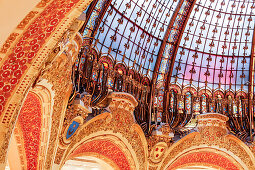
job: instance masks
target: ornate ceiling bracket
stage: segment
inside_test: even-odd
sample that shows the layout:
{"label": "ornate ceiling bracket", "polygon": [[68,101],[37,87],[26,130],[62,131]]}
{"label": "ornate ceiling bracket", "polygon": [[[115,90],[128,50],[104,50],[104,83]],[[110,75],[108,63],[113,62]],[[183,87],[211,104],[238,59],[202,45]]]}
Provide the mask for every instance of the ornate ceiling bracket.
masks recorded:
{"label": "ornate ceiling bracket", "polygon": [[[155,67],[154,74],[154,80],[157,76],[156,87],[157,91],[158,90],[156,93],[157,98],[155,103],[159,109],[159,111],[157,115],[157,122],[161,122],[162,120],[163,104],[164,93],[166,89],[164,88],[168,86],[169,79],[171,75],[174,62],[176,53],[183,33],[185,27],[196,0],[181,0],[178,5],[172,19],[169,24],[167,32],[164,38],[164,41],[160,49],[158,60]],[[168,75],[167,77],[164,75]]]}
{"label": "ornate ceiling bracket", "polygon": [[[52,165],[53,161],[52,163],[53,156],[58,146],[57,141],[61,129],[60,128],[64,120],[64,115],[70,94],[71,96],[72,89],[72,82],[71,78],[72,68],[80,49],[82,45],[82,36],[78,33],[84,21],[75,20],[71,26],[62,37],[60,41],[57,44],[60,50],[55,56],[48,58],[52,58],[51,62],[43,68],[41,75],[38,79],[38,83],[43,80],[47,80],[51,85],[52,83],[52,88],[55,94],[54,98],[53,113],[51,118],[52,122],[51,126],[54,127],[50,132],[49,137],[50,144],[48,145],[47,152],[45,158],[44,168],[49,170]],[[79,103],[74,103],[77,105]]]}
{"label": "ornate ceiling bracket", "polygon": [[253,140],[252,133],[252,129],[254,129],[255,131],[254,126],[254,121],[253,119],[254,115],[254,111],[253,107],[254,103],[253,104],[254,100],[253,101],[254,97],[254,76],[255,58],[254,60],[255,52],[255,31],[254,29],[253,36],[251,52],[250,64],[249,71],[249,81],[248,92],[249,96],[248,97],[248,101],[249,111],[250,119],[252,123],[250,123],[250,138],[252,142]]}

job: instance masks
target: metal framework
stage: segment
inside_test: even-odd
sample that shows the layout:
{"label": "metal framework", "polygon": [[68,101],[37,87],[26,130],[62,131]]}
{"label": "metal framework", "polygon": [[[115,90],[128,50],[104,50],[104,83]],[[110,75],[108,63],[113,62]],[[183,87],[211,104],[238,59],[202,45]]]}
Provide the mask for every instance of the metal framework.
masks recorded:
{"label": "metal framework", "polygon": [[159,111],[157,120],[161,123],[163,116],[164,118],[163,109],[165,106],[166,100],[162,99],[166,98],[165,94],[168,89],[169,84],[168,82],[169,76],[168,76],[171,72],[172,66],[174,62],[176,51],[180,42],[181,36],[182,38],[183,29],[187,23],[187,19],[194,5],[195,1],[191,0],[186,0],[184,1],[180,1],[177,8],[175,12],[175,18],[172,19],[169,25],[168,33],[165,37],[167,42],[162,46],[161,51],[156,68],[158,69],[157,72],[157,89],[161,89],[157,93],[157,100]]}
{"label": "metal framework", "polygon": [[81,93],[86,92],[92,95],[92,106],[98,108],[103,107],[102,102],[110,91],[121,91],[130,93],[140,102],[135,111],[135,116],[138,122],[144,130],[146,134],[150,134],[152,129],[163,122],[168,124],[176,134],[182,135],[187,127],[191,128],[195,123],[193,119],[195,115],[207,112],[217,112],[229,116],[229,128],[231,132],[243,140],[253,140],[254,126],[254,69],[255,65],[254,56],[255,37],[253,28],[255,16],[252,11],[255,7],[254,2],[248,1],[224,0],[226,1],[196,0],[165,1],[157,0],[131,0],[127,1],[115,0],[99,0],[94,2],[87,11],[88,17],[87,23],[82,30],[85,39],[89,39],[81,51],[77,64],[75,76],[76,91]]}
{"label": "metal framework", "polygon": [[173,27],[173,25],[175,21],[180,9],[182,5],[184,0],[180,0],[178,3],[178,4],[172,17],[169,23],[166,33],[165,33],[163,41],[160,47],[156,63],[155,64],[155,68],[154,68],[152,80],[156,80],[159,70],[160,65],[166,45],[167,44],[169,35]]}
{"label": "metal framework", "polygon": [[192,85],[199,88],[206,86],[207,89],[214,90],[222,90],[235,92],[240,91],[248,91],[248,86],[246,85],[248,80],[250,56],[254,21],[254,16],[253,12],[254,6],[254,2],[250,1],[245,2],[228,0],[223,2],[220,1],[198,0],[195,6],[187,25],[184,30],[184,35],[182,38],[178,51],[175,56],[176,57],[171,76],[171,83],[175,83],[176,75],[184,75],[177,79],[177,83],[182,86]]}
{"label": "metal framework", "polygon": [[254,60],[255,54],[255,28],[253,31],[253,38],[251,52],[250,64],[249,73],[249,92],[248,90],[249,97],[248,95],[249,99],[248,101],[249,107],[249,113],[251,122],[250,125],[250,139],[251,141],[255,140],[253,138],[252,131],[255,131],[254,124],[254,86],[254,76],[255,58]]}

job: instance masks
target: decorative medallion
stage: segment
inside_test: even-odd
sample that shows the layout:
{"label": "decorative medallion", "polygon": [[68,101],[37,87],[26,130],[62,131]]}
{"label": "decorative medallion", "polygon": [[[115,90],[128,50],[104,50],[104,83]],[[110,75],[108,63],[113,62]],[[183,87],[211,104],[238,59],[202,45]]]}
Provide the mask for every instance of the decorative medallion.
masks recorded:
{"label": "decorative medallion", "polygon": [[167,144],[164,142],[160,142],[156,144],[155,145],[152,150],[150,156],[151,161],[155,163],[159,163],[162,159],[166,149],[167,149]]}
{"label": "decorative medallion", "polygon": [[68,139],[72,136],[73,136],[77,129],[78,129],[79,125],[79,123],[75,121],[73,121],[71,125],[70,124],[66,134],[66,139]]}
{"label": "decorative medallion", "polygon": [[69,143],[71,142],[72,138],[76,135],[78,130],[79,130],[79,128],[83,123],[83,118],[80,116],[78,116],[76,117],[70,121],[72,123],[68,124],[70,125],[66,127],[66,129],[63,134],[63,139],[64,143],[68,144]]}

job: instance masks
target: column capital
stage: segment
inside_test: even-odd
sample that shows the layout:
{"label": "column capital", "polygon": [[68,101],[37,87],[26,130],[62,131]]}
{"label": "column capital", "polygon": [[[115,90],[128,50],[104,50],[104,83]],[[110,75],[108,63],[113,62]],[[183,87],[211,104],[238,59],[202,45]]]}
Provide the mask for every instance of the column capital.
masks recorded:
{"label": "column capital", "polygon": [[[197,115],[198,125],[197,123],[197,128],[199,132],[203,134],[204,132],[206,133],[210,132],[214,134],[218,134],[225,135],[228,133],[226,122],[227,122],[229,118],[226,116],[222,114],[216,113],[207,113],[203,114]],[[204,135],[208,135],[210,134],[206,134]]]}
{"label": "column capital", "polygon": [[108,99],[110,99],[111,100],[110,105],[110,107],[115,107],[122,108],[133,113],[133,112],[135,108],[138,104],[138,103],[134,97],[130,94],[122,92],[113,92],[109,94]]}

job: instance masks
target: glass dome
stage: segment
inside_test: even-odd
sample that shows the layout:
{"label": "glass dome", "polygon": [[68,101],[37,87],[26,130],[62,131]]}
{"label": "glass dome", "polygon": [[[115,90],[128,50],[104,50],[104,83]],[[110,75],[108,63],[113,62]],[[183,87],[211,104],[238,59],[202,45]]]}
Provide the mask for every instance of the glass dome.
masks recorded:
{"label": "glass dome", "polygon": [[[179,1],[175,0],[130,0],[126,1],[114,0],[106,7],[106,11],[103,15],[101,10],[105,7],[108,1],[100,0],[96,2],[92,15],[84,32],[85,38],[88,30],[93,31],[93,35],[94,43],[101,54],[109,54],[115,63],[121,62],[126,64],[127,68],[131,68],[144,75],[152,78],[153,72],[163,74],[160,79],[166,79],[168,73],[171,78],[169,84],[178,84],[181,88],[190,85],[200,88],[205,87],[212,90],[217,89],[239,91],[248,91],[249,77],[249,69],[252,47],[252,43],[254,23],[254,15],[253,10],[255,6],[254,2],[250,0],[197,0],[194,5],[178,8],[179,4],[195,3],[190,0]],[[175,29],[178,34],[176,47],[176,51],[170,59],[165,52],[161,55],[159,54],[160,48],[169,48],[166,44],[171,44],[172,42],[170,29]],[[157,62],[167,68],[163,71],[154,68]],[[176,27],[180,22],[185,23],[183,27]],[[186,12],[188,16],[181,18],[181,14]],[[174,25],[171,25],[171,20],[175,21]],[[156,60],[160,55],[161,59]],[[97,31],[95,25],[98,25]],[[89,33],[87,37],[92,36]],[[173,14],[177,11],[177,15]],[[97,16],[101,15],[101,18]]]}
{"label": "glass dome", "polygon": [[252,47],[252,43],[254,24],[254,11],[255,6],[253,1],[238,0],[226,0],[222,1],[208,0],[198,0],[195,5],[192,11],[186,26],[176,55],[171,81],[172,83],[176,83],[183,86],[190,84],[201,88],[205,86],[212,90],[217,88],[225,90],[232,89],[233,91],[237,91],[241,90],[248,91],[249,71],[250,62]]}
{"label": "glass dome", "polygon": [[[134,114],[138,122],[148,134],[152,124],[167,123],[171,128],[180,130],[194,125],[196,115],[209,112],[225,114],[229,117],[229,126],[232,132],[239,135],[240,139],[244,139],[248,136],[252,137],[254,129],[250,122],[255,120],[254,113],[255,108],[253,95],[248,95],[254,93],[254,68],[254,35],[255,1],[251,0],[127,0],[114,0],[110,1],[104,0],[97,0],[92,3],[90,8],[85,13],[89,16],[82,31],[84,39],[90,40],[86,47],[87,51],[83,53],[80,61],[90,63],[87,67],[87,71],[92,75],[92,80],[101,86],[106,90],[126,92],[132,94],[140,104]],[[98,64],[103,64],[102,68],[94,67]],[[102,99],[106,93],[100,94]]]}
{"label": "glass dome", "polygon": [[96,42],[99,53],[105,54],[109,53],[113,60],[117,62],[121,62],[125,63],[127,67],[131,68],[146,76],[151,77],[154,70],[154,67],[157,60],[158,53],[170,20],[178,3],[176,0],[166,0],[162,1],[154,0],[150,1],[146,0],[133,0],[127,1],[117,0],[113,0],[103,18],[98,31],[94,38]]}

